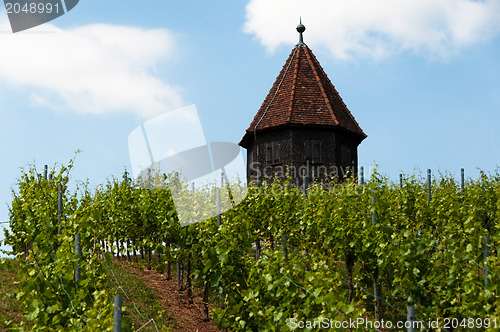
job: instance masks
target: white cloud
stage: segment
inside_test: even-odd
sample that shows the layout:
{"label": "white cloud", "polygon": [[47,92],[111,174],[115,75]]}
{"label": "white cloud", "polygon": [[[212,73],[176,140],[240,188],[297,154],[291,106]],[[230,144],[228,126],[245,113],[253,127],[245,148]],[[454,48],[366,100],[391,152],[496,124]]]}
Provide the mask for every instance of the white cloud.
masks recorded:
{"label": "white cloud", "polygon": [[289,0],[250,0],[246,8],[245,32],[253,34],[271,52],[281,45],[293,45],[297,40],[297,33],[293,28],[297,23],[300,14],[307,29],[304,35],[305,42],[316,47],[324,48],[334,56],[343,59],[355,57],[373,57],[378,58],[390,56],[402,51],[408,51],[431,58],[446,58],[466,47],[493,37],[500,32],[500,0],[347,0],[311,0],[300,3],[300,7]]}
{"label": "white cloud", "polygon": [[[164,29],[149,29],[103,24],[93,24],[65,30],[50,24],[46,24],[23,33],[0,33],[0,80],[12,86],[27,88],[32,105],[42,105],[57,109],[96,114],[129,111],[146,118],[180,106],[184,103],[179,89],[156,76],[154,71],[156,63],[169,59],[173,51],[175,41],[172,33]],[[6,19],[0,19],[0,30],[9,32],[10,26]]]}

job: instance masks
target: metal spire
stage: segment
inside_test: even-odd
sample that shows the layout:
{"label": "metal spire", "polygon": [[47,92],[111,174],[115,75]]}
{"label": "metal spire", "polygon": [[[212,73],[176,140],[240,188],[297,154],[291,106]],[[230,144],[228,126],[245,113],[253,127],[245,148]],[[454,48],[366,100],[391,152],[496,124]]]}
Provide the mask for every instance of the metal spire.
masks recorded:
{"label": "metal spire", "polygon": [[300,18],[300,22],[296,29],[299,33],[299,42],[295,45],[300,46],[305,46],[305,43],[303,41],[303,33],[306,29],[304,25],[303,25],[301,21],[301,16]]}

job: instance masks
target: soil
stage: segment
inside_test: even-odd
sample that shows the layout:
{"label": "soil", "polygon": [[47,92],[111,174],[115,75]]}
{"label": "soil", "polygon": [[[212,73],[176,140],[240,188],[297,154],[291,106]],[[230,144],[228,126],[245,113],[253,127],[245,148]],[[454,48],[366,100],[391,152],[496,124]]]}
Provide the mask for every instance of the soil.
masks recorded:
{"label": "soil", "polygon": [[214,332],[219,331],[212,320],[204,321],[202,312],[203,306],[200,295],[193,292],[193,298],[189,298],[185,291],[179,291],[177,287],[177,282],[175,278],[167,280],[165,275],[159,273],[154,270],[141,269],[125,261],[119,262],[129,270],[129,272],[141,278],[146,286],[153,290],[159,301],[163,307],[166,313],[172,315],[177,326],[173,331],[186,332]]}

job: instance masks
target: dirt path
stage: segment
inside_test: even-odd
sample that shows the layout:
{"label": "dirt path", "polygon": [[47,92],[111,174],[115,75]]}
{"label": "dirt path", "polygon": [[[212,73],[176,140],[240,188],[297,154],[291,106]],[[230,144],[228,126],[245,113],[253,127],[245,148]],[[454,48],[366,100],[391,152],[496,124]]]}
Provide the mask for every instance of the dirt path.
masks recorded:
{"label": "dirt path", "polygon": [[158,298],[166,313],[173,316],[177,326],[173,331],[200,332],[211,332],[219,331],[212,321],[204,322],[201,310],[202,306],[200,297],[194,295],[193,301],[187,296],[185,291],[179,293],[175,279],[165,280],[165,275],[160,274],[153,270],[141,269],[133,266],[128,262],[122,261],[119,263],[127,268],[129,272],[137,276],[143,280],[145,285],[154,291]]}

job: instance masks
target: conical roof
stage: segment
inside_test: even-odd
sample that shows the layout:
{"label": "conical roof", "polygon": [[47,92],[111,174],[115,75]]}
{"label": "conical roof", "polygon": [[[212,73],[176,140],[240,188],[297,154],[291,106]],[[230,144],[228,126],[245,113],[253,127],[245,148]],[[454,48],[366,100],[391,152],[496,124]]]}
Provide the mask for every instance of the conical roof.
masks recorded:
{"label": "conical roof", "polygon": [[239,144],[245,148],[254,132],[269,130],[273,128],[289,126],[324,127],[337,128],[348,132],[358,137],[360,142],[367,137],[350,112],[309,47],[302,42],[302,32],[300,31],[301,39],[292,51],[271,89]]}

